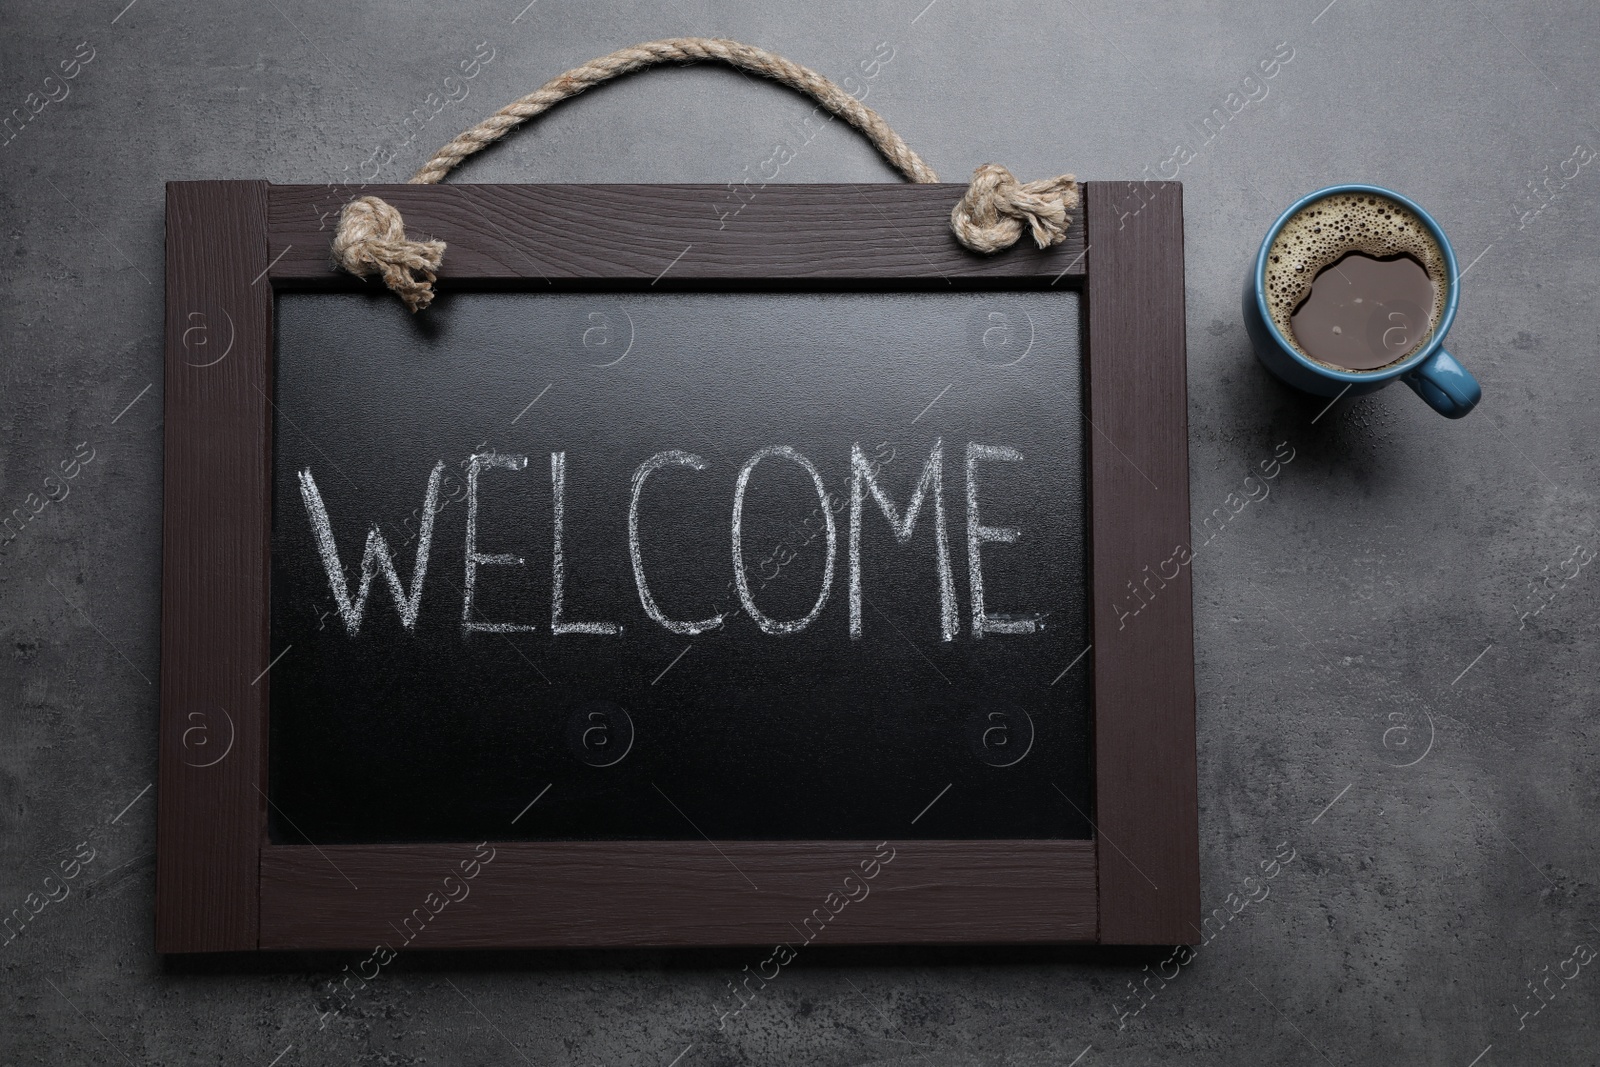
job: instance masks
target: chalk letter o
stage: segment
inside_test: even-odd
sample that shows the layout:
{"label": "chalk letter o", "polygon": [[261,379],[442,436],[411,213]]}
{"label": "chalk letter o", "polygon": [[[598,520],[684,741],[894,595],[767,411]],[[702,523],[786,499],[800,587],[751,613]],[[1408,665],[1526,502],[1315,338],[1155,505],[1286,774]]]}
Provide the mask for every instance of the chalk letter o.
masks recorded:
{"label": "chalk letter o", "polygon": [[[789,446],[768,446],[755,453],[740,469],[737,480],[732,515],[732,546],[735,577],[738,590],[744,608],[762,631],[769,634],[784,634],[797,633],[808,627],[822,611],[831,591],[837,542],[837,532],[833,512],[827,505],[828,495],[821,474],[812,462]],[[750,477],[756,465],[769,456],[786,458],[804,469],[812,478],[825,523],[826,554],[823,578],[819,595],[811,611],[801,619],[786,621],[774,620],[762,613],[755,604],[746,578],[742,547],[742,515],[745,494]]]}

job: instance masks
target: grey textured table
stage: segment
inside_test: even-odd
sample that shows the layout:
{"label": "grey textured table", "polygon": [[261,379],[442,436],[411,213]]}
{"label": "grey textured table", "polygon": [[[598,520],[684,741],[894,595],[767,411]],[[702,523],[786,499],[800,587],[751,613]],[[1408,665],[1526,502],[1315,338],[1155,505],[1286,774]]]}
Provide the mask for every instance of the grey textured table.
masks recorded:
{"label": "grey textured table", "polygon": [[[1600,1041],[1600,972],[1577,946],[1600,948],[1600,743],[1593,711],[1596,574],[1572,562],[1600,548],[1593,510],[1600,166],[1577,166],[1598,143],[1600,9],[1572,0],[1501,4],[1110,4],[814,3],[782,10],[678,0],[625,12],[551,2],[333,8],[291,0],[234,8],[114,0],[9,7],[0,23],[0,85],[13,118],[0,158],[5,227],[0,474],[7,512],[48,487],[55,499],[0,554],[0,911],[9,914],[86,838],[94,859],[0,951],[0,1059],[8,1063],[478,1063],[771,1064],[1582,1063]],[[750,952],[402,957],[355,995],[334,995],[346,957],[165,968],[152,950],[155,736],[159,655],[163,182],[210,177],[317,183],[372,171],[375,146],[395,154],[383,177],[404,177],[457,129],[569,66],[632,42],[685,33],[744,39],[864,86],[869,100],[950,181],[993,159],[1027,179],[1072,169],[1082,178],[1135,178],[1189,144],[1186,183],[1192,495],[1197,528],[1220,507],[1230,518],[1194,559],[1204,904],[1222,909],[1264,859],[1295,857],[1185,965],[1072,951],[853,951],[801,960],[719,1030],[718,1013]],[[1405,191],[1438,217],[1468,268],[1450,347],[1483,381],[1484,403],[1463,422],[1440,419],[1402,387],[1326,406],[1278,386],[1250,356],[1237,311],[1240,279],[1265,227],[1296,195],[1339,181],[1371,181]],[[739,181],[803,136],[809,102],[726,69],[653,71],[574,102],[465,168],[460,181]],[[894,181],[863,140],[834,123],[782,168],[779,181]],[[484,41],[494,52],[460,101],[408,129],[402,123]],[[1247,475],[1283,441],[1294,453],[1265,496],[1235,511]],[[1270,80],[1245,80],[1282,42],[1293,53]],[[76,78],[44,82],[77,54]]]}

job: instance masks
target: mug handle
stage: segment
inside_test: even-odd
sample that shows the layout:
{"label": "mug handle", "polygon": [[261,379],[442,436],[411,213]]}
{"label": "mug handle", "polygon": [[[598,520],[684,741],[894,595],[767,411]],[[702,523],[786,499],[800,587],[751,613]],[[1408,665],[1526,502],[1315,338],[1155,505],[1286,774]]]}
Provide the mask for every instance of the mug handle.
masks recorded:
{"label": "mug handle", "polygon": [[1461,418],[1470,412],[1481,399],[1481,387],[1474,377],[1448,352],[1442,346],[1428,359],[1403,377],[1406,384],[1437,412],[1449,418]]}

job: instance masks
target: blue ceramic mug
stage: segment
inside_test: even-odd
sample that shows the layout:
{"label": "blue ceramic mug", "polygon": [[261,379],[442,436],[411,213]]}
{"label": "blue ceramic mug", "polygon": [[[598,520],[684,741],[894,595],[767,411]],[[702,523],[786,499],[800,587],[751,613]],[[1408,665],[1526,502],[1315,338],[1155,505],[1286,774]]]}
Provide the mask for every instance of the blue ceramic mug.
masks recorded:
{"label": "blue ceramic mug", "polygon": [[[1346,392],[1356,395],[1373,392],[1399,377],[1436,411],[1450,418],[1459,418],[1471,411],[1481,398],[1481,389],[1475,378],[1442,346],[1457,309],[1459,272],[1451,246],[1437,222],[1412,201],[1392,191],[1371,185],[1349,184],[1328,187],[1309,194],[1290,206],[1267,232],[1243,289],[1243,314],[1247,331],[1260,361],[1285,383],[1315,395],[1334,397]],[[1410,209],[1424,224],[1443,253],[1448,272],[1448,288],[1444,311],[1428,342],[1401,362],[1370,371],[1339,370],[1308,358],[1283,336],[1269,314],[1266,295],[1266,272],[1269,250],[1284,225],[1305,207],[1325,197],[1342,193],[1370,193],[1385,197]]]}

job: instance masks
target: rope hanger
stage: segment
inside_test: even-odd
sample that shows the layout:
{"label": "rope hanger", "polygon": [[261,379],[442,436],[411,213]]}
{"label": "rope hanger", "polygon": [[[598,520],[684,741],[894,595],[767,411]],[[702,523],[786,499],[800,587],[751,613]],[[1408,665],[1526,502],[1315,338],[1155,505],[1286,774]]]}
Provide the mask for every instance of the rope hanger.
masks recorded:
{"label": "rope hanger", "polygon": [[[409,184],[437,184],[459,163],[562,101],[619,76],[663,63],[717,61],[773,80],[813,97],[822,107],[859,129],[891,164],[912,183],[938,183],[938,176],[879,115],[821,74],[768,51],[731,40],[693,37],[665,39],[629,47],[576,67],[508,105],[448,142],[409,180]],[[1005,167],[990,163],[977,168],[967,190],[951,212],[951,228],[958,242],[973,251],[988,255],[1015,244],[1026,227],[1041,250],[1064,241],[1070,212],[1079,205],[1079,190],[1073,174],[1020,184]],[[336,265],[362,278],[378,274],[414,313],[428,307],[433,298],[433,285],[447,246],[440,240],[409,240],[399,210],[376,196],[362,196],[345,205],[331,246]]]}

